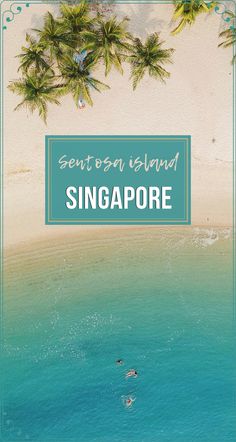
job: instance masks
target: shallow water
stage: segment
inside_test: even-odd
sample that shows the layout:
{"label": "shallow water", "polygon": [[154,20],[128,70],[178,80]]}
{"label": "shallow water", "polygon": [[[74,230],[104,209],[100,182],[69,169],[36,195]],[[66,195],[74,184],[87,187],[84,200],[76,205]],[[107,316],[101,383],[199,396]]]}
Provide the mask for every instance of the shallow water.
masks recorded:
{"label": "shallow water", "polygon": [[[49,441],[153,442],[232,442],[236,440],[234,394],[235,389],[233,319],[232,241],[229,230],[175,229],[145,228],[130,230],[122,229],[102,230],[90,236],[80,236],[12,252],[6,256],[5,267],[4,316],[4,337],[5,355],[3,435],[5,441],[30,440],[45,442]],[[132,367],[138,371],[137,379],[126,379],[125,374]],[[137,398],[130,409],[124,406],[124,398],[130,396]],[[118,367],[114,362],[119,358],[124,359],[124,365]]]}

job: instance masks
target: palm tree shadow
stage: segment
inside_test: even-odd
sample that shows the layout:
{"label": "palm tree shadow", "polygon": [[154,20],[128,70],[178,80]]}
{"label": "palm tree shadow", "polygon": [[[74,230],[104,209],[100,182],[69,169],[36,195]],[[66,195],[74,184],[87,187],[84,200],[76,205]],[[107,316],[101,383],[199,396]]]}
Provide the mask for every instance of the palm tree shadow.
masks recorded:
{"label": "palm tree shadow", "polygon": [[59,5],[57,4],[52,4],[52,3],[47,5],[47,3],[44,4],[47,6],[49,6],[46,10],[39,15],[40,14],[32,14],[31,21],[31,28],[35,28],[37,29],[42,28],[45,14],[49,11],[52,12],[55,18],[59,15]]}
{"label": "palm tree shadow", "polygon": [[[115,14],[117,17],[126,15],[130,20],[129,26],[130,30],[136,33],[138,37],[143,38],[147,37],[147,33],[154,32],[158,32],[162,30],[166,24],[165,20],[158,19],[153,13],[154,11],[153,5],[149,4],[142,5],[145,6],[140,8],[135,5],[126,5],[126,10],[124,15],[124,11],[119,8],[119,5],[116,4],[111,0],[108,3],[111,8],[111,14]],[[40,15],[36,14],[32,14],[31,21],[31,28],[41,28],[43,25],[44,14]],[[53,13],[55,16],[59,15],[59,6],[57,3],[56,5],[50,4],[50,10],[53,9]],[[75,0],[73,3],[77,3]]]}
{"label": "palm tree shadow", "polygon": [[[137,8],[137,5],[131,5],[127,6],[126,13],[125,15],[130,19],[129,27],[131,31],[135,32],[140,39],[147,37],[147,33],[153,32],[157,32],[161,31],[166,24],[164,20],[159,19],[153,15],[154,10],[153,5],[145,4],[145,7]],[[117,16],[119,11],[116,11]]]}
{"label": "palm tree shadow", "polygon": [[43,13],[40,17],[38,14],[33,14],[31,18],[31,28],[36,28],[38,29],[42,27],[43,25],[43,21],[44,15]]}

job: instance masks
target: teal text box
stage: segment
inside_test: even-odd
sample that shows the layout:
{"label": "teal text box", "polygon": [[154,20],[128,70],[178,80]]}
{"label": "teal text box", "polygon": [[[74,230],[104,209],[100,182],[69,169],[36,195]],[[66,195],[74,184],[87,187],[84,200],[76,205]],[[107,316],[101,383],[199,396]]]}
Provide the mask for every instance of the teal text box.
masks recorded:
{"label": "teal text box", "polygon": [[[46,136],[46,224],[191,224],[191,136],[175,136]],[[69,200],[65,190],[70,186],[77,187],[87,187],[99,189],[101,186],[105,186],[111,194],[114,187],[119,187],[122,196],[125,187],[130,186],[136,190],[140,187],[147,189],[151,187],[171,187],[171,209],[151,207],[138,208],[135,200],[130,202],[128,208],[110,207],[105,209],[98,207],[79,208],[69,209],[65,203]],[[109,168],[109,160],[112,164]]]}

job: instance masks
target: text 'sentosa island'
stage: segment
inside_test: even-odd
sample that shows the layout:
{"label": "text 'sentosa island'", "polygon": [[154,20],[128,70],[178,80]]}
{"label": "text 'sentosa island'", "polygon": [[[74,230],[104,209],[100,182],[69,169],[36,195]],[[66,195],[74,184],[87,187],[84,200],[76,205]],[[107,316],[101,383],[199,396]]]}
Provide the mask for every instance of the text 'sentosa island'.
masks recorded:
{"label": "text 'sentosa island'", "polygon": [[[120,172],[123,172],[126,164],[123,158],[113,158],[109,156],[102,158],[97,158],[91,155],[87,155],[87,157],[82,159],[80,158],[70,158],[65,154],[60,157],[58,162],[60,169],[71,168],[78,168],[83,171],[84,170],[89,172],[93,170],[93,168],[102,169],[104,173],[109,172],[112,168],[119,169]],[[149,158],[148,154],[145,153],[144,158],[139,156],[134,158],[130,156],[127,167],[131,168],[136,172],[142,171],[149,172],[150,169],[154,168],[157,173],[162,169],[166,170],[170,169],[174,169],[176,172],[179,156],[179,152],[177,152],[174,158],[170,159]]]}

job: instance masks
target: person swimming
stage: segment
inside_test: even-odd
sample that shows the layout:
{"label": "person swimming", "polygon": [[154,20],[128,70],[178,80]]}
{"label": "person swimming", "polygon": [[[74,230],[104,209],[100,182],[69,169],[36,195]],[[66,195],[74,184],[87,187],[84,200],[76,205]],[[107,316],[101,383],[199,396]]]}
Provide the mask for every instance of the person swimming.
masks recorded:
{"label": "person swimming", "polygon": [[135,377],[135,379],[138,375],[137,371],[133,369],[131,369],[127,372],[126,377],[126,378],[131,377]]}
{"label": "person swimming", "polygon": [[136,399],[131,398],[127,398],[125,404],[126,402],[126,406],[128,407],[132,406],[132,405],[135,400]]}
{"label": "person swimming", "polygon": [[117,359],[116,362],[117,365],[123,365],[124,363],[125,362],[121,359]]}
{"label": "person swimming", "polygon": [[123,396],[122,399],[123,403],[126,408],[128,408],[132,406],[136,399],[135,397],[129,396]]}

